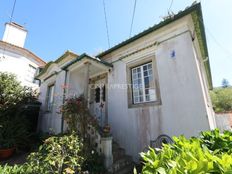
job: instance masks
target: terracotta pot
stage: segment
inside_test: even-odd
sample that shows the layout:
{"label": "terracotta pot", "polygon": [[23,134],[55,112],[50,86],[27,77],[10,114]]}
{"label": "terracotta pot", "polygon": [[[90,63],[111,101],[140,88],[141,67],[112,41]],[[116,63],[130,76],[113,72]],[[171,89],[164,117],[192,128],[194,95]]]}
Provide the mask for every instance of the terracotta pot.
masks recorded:
{"label": "terracotta pot", "polygon": [[103,130],[105,133],[109,133],[110,131],[110,127],[111,126],[108,125],[104,126]]}
{"label": "terracotta pot", "polygon": [[1,149],[0,150],[0,159],[6,159],[12,156],[15,150],[15,147],[11,147],[13,148]]}

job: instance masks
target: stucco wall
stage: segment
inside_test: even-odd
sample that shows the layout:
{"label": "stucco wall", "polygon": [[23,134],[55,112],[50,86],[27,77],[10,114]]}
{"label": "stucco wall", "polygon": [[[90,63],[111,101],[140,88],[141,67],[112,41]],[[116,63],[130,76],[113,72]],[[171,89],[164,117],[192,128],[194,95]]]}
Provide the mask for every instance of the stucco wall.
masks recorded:
{"label": "stucco wall", "polygon": [[[26,78],[28,75],[29,64],[35,67],[36,68],[38,68],[38,63],[35,62],[31,57],[27,57],[23,55],[22,55],[7,51],[5,48],[5,50],[0,48],[0,58],[1,56],[0,63],[0,71],[3,72],[9,72],[15,74],[20,82],[22,83],[22,85],[38,88],[38,84],[33,83],[26,80]],[[5,58],[2,58],[3,57]]]}
{"label": "stucco wall", "polygon": [[[56,75],[52,76],[41,83],[40,90],[39,100],[42,104],[40,112],[39,123],[39,130],[41,130],[45,132],[50,132],[59,133],[61,130],[61,120],[60,107],[63,101],[63,95],[64,81],[65,73],[66,72],[62,71]],[[51,111],[48,112],[47,109],[46,102],[47,98],[47,94],[48,86],[52,85],[53,84],[55,85],[54,92],[54,103]],[[61,69],[55,66],[49,71],[52,72],[59,72],[60,70]]]}
{"label": "stucco wall", "polygon": [[[66,93],[66,98],[77,96],[78,96],[84,93],[85,85],[86,84],[85,79],[85,73],[84,69],[75,70],[70,73],[71,72],[68,72],[67,77],[67,83],[68,84],[64,85],[65,81],[65,71],[61,71],[61,70],[57,65],[53,65],[48,71],[48,75],[54,72],[58,72],[57,74],[52,76],[44,81],[42,83],[40,87],[41,93],[40,91],[39,100],[40,100],[42,104],[40,114],[39,125],[39,129],[43,131],[44,132],[49,132],[60,133],[61,131],[61,120],[60,107],[63,103],[63,92],[65,87]],[[55,86],[54,93],[54,103],[52,109],[53,110],[49,112],[45,109],[47,109],[46,103],[47,99],[47,93],[48,87],[52,84],[56,85]],[[65,124],[64,126],[64,131],[65,129]]]}
{"label": "stucco wall", "polygon": [[[109,121],[112,127],[112,131],[114,139],[119,142],[120,145],[125,148],[127,153],[133,156],[134,160],[138,160],[138,153],[142,151],[146,145],[149,145],[150,141],[155,139],[159,134],[166,134],[170,136],[183,134],[188,137],[190,136],[197,135],[200,131],[210,129],[207,113],[206,105],[203,93],[204,88],[201,83],[200,76],[196,62],[196,58],[194,54],[194,50],[191,37],[189,32],[186,32],[177,37],[175,37],[162,43],[158,46],[146,52],[152,55],[156,61],[157,67],[161,100],[161,104],[152,106],[132,108],[128,108],[128,104],[127,89],[115,89],[110,88],[108,94],[109,107],[108,110]],[[113,71],[109,76],[109,84],[127,84],[126,73],[126,68],[127,62],[123,61],[115,61]],[[174,49],[176,56],[171,59],[171,53]]]}
{"label": "stucco wall", "polygon": [[[200,131],[214,128],[214,118],[210,101],[206,82],[204,66],[202,66],[202,58],[197,44],[192,41],[192,33],[193,26],[189,24],[191,17],[187,16],[159,30],[149,34],[103,57],[104,60],[112,63],[113,67],[112,71],[108,73],[108,82],[109,86],[107,95],[108,117],[112,130],[113,137],[122,147],[126,149],[126,153],[133,156],[134,160],[138,160],[139,154],[152,140],[156,139],[159,134],[166,134],[170,136],[183,134],[187,137],[197,135]],[[158,85],[161,103],[152,104],[138,107],[129,107],[128,95],[130,95],[126,87],[128,83],[128,78],[127,71],[129,63],[138,61],[150,57],[156,62],[156,69],[155,74],[158,81]],[[68,95],[74,94],[78,95],[84,92],[86,80],[84,71],[80,70],[74,71],[68,76],[68,82],[69,86]],[[62,100],[55,98],[55,102],[56,106],[51,113],[44,112],[42,122],[42,126],[47,131],[51,126],[57,132],[59,132],[61,123],[60,115],[56,113],[57,109]],[[43,104],[42,108],[44,108],[47,88],[49,84],[55,81],[55,94],[62,94],[61,86],[64,82],[64,71],[46,80],[41,86],[41,100]],[[127,54],[130,54],[125,59],[118,59]],[[52,72],[56,71],[55,66],[54,68],[48,71]],[[130,52],[142,49],[134,54]],[[175,56],[170,56],[174,50]],[[155,42],[160,44],[154,45]]]}

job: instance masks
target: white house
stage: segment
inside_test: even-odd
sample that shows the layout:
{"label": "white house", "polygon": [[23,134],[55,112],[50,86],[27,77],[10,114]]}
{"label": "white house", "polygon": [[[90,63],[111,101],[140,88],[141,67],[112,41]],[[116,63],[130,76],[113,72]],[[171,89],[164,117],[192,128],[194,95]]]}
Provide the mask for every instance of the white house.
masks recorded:
{"label": "white house", "polygon": [[170,136],[183,134],[187,137],[197,135],[200,131],[212,129],[216,128],[214,115],[208,90],[212,88],[212,84],[208,54],[201,8],[201,4],[195,4],[185,10],[175,15],[167,17],[165,20],[94,57],[85,54],[77,55],[69,51],[63,54],[60,58],[53,62],[48,63],[37,78],[41,80],[41,91],[40,100],[42,103],[40,129],[47,132],[51,129],[57,133],[64,129],[62,117],[59,113],[59,107],[64,101],[64,97],[68,97],[76,95],[85,94],[89,102],[89,108],[93,116],[97,116],[100,125],[110,124],[114,141],[118,142],[134,160],[138,160],[138,153],[142,151],[153,140],[161,134],[166,134]]}
{"label": "white house", "polygon": [[44,67],[46,63],[40,58],[30,51],[25,48],[24,49],[24,45],[27,33],[27,30],[22,26],[13,22],[9,23],[6,23],[5,27],[5,31],[2,40],[0,40],[0,71],[3,72],[9,72],[15,74],[20,82],[21,82],[23,86],[27,86],[35,88],[38,88],[38,81],[34,79],[36,72],[38,72],[40,68]]}

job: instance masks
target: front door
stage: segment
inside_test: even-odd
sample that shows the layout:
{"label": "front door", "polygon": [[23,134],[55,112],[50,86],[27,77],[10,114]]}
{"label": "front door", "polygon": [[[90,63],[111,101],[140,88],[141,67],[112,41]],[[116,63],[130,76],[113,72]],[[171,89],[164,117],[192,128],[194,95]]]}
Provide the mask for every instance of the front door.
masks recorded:
{"label": "front door", "polygon": [[94,93],[93,98],[94,98],[93,105],[93,114],[97,119],[100,126],[103,127],[105,124],[106,109],[105,109],[106,91],[106,79],[104,78],[105,79],[96,80],[94,84],[94,89],[91,91]]}

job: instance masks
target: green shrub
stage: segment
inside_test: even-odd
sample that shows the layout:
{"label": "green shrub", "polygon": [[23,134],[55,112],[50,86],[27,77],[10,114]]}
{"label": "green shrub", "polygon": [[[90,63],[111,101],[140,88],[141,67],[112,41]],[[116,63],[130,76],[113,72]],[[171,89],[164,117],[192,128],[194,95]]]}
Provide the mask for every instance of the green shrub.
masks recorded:
{"label": "green shrub", "polygon": [[29,174],[28,169],[29,168],[25,165],[16,165],[12,166],[4,165],[5,166],[0,166],[0,174]]}
{"label": "green shrub", "polygon": [[106,173],[106,170],[104,166],[104,157],[100,155],[95,151],[93,150],[89,150],[85,155],[86,157],[84,162],[82,166],[82,170],[85,171],[87,171],[92,174],[102,174]]}
{"label": "green shrub", "polygon": [[217,129],[213,130],[215,131],[206,131],[201,133],[200,138],[200,139],[202,146],[206,146],[209,150],[214,151],[214,153],[228,153],[232,154],[232,132],[230,131],[225,131],[222,133]]}
{"label": "green shrub", "polygon": [[21,86],[20,82],[16,78],[13,74],[5,73],[0,72],[0,149],[3,148],[13,147],[26,148],[29,146],[30,136],[29,130],[30,126],[29,122],[26,118],[22,112],[22,107],[29,102],[35,101],[36,99],[35,91],[30,88]]}
{"label": "green shrub", "polygon": [[213,107],[215,112],[225,112],[232,111],[232,88],[230,87],[226,88],[217,88],[211,91],[210,90],[210,94],[212,101]]}
{"label": "green shrub", "polygon": [[[223,141],[219,140],[220,143],[227,141],[225,146],[230,145],[231,139],[224,138],[229,135],[222,135],[216,133],[212,133],[211,138],[208,138],[208,133],[203,135],[204,139],[198,138],[190,138],[189,140],[182,136],[178,137],[174,137],[174,143],[172,144],[164,145],[162,149],[159,150],[151,149],[146,153],[140,153],[144,161],[144,165],[142,171],[143,174],[185,174],[189,173],[194,174],[201,174],[210,173],[219,174],[223,173],[230,174],[232,173],[232,155],[231,151],[227,151],[225,147],[220,152],[220,147],[216,146],[218,137],[223,136],[224,140]],[[212,143],[208,143],[207,141],[212,141]],[[214,144],[214,146],[210,145]]]}
{"label": "green shrub", "polygon": [[31,153],[28,158],[28,162],[29,161],[27,165],[33,168],[33,172],[39,174],[48,174],[52,173],[53,174],[70,173],[74,173],[78,171],[81,171],[81,166],[84,160],[81,153],[82,153],[82,144],[78,138],[75,134],[70,134],[72,135],[65,135],[56,137],[54,136],[47,139],[45,141],[43,145],[39,147],[39,151],[37,152]]}

